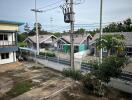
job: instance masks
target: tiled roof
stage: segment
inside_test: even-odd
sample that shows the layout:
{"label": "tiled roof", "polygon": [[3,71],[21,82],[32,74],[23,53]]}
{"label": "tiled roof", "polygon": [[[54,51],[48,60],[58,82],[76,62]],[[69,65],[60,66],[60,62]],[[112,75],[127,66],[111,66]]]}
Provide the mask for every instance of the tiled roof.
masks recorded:
{"label": "tiled roof", "polygon": [[[88,36],[90,36],[92,35],[80,35],[78,36],[74,36],[74,44],[81,44],[83,40],[84,41]],[[66,41],[70,43],[70,36],[69,35],[67,36],[62,36],[61,38],[65,39]],[[91,37],[91,38],[92,38],[93,37]]]}
{"label": "tiled roof", "polygon": [[[42,42],[47,40],[48,39],[53,36],[53,37],[57,38],[53,35],[39,35],[39,43],[43,43]],[[33,42],[36,43],[36,36],[30,36],[25,40],[29,39]]]}

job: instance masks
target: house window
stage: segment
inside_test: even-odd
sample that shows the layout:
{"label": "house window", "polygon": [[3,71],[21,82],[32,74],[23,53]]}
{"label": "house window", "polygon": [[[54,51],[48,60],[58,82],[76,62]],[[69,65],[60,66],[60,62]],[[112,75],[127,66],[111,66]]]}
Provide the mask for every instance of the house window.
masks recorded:
{"label": "house window", "polygon": [[107,49],[105,48],[103,48],[103,52],[107,52]]}
{"label": "house window", "polygon": [[8,35],[5,35],[1,34],[0,36],[0,40],[8,40]]}
{"label": "house window", "polygon": [[4,36],[4,40],[8,40],[8,36],[6,35],[2,35]]}
{"label": "house window", "polygon": [[3,40],[3,35],[0,34],[0,40]]}
{"label": "house window", "polygon": [[59,46],[59,49],[63,49],[63,45],[61,43]]}
{"label": "house window", "polygon": [[9,57],[9,53],[1,53],[1,59],[8,59]]}
{"label": "house window", "polygon": [[127,55],[132,55],[132,47],[129,47],[125,50],[127,50]]}

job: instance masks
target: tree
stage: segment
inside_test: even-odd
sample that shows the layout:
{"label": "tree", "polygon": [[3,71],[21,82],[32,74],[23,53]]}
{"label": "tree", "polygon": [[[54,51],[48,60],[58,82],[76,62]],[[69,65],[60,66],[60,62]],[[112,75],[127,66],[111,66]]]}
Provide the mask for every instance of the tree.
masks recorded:
{"label": "tree", "polygon": [[61,35],[61,33],[59,32],[54,33],[52,34],[56,36],[56,37],[60,37]]}
{"label": "tree", "polygon": [[96,45],[98,49],[105,48],[107,49],[107,54],[109,57],[112,53],[110,52],[113,50],[117,51],[114,53],[118,53],[118,54],[123,51],[125,47],[124,40],[125,39],[124,35],[118,34],[109,34],[107,35],[103,35],[101,40],[100,38],[96,39]]}
{"label": "tree", "polygon": [[131,32],[132,30],[132,22],[130,18],[127,19],[122,22],[116,23],[114,22],[110,24],[104,28],[103,27],[103,32]]}
{"label": "tree", "polygon": [[131,27],[132,23],[132,22],[130,18],[128,18],[128,19],[124,21],[124,24],[125,32],[129,32],[132,31],[132,25]]}
{"label": "tree", "polygon": [[29,33],[30,29],[30,28],[27,22],[24,27],[25,32],[28,33]]}
{"label": "tree", "polygon": [[81,28],[79,29],[75,32],[75,33],[79,35],[79,34],[84,35],[85,31],[85,29]]}
{"label": "tree", "polygon": [[27,38],[28,34],[24,32],[25,33],[18,34],[18,42],[22,42]]}

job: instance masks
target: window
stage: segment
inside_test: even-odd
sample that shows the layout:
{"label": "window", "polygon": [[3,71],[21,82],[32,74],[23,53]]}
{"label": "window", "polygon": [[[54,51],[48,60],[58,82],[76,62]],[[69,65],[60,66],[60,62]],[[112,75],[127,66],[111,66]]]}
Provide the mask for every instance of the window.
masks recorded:
{"label": "window", "polygon": [[107,49],[105,48],[103,48],[103,52],[107,52]]}
{"label": "window", "polygon": [[4,35],[4,40],[8,40],[8,36],[6,35]]}
{"label": "window", "polygon": [[3,40],[3,35],[0,34],[0,40]]}
{"label": "window", "polygon": [[8,59],[9,57],[9,53],[1,53],[1,59]]}
{"label": "window", "polygon": [[8,35],[5,35],[1,34],[0,36],[0,40],[8,40]]}

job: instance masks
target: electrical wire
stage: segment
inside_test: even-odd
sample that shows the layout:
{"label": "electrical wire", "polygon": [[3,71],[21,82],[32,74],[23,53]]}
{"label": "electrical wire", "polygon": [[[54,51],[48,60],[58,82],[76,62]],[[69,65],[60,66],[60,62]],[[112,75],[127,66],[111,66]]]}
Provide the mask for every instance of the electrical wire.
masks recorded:
{"label": "electrical wire", "polygon": [[55,2],[51,4],[38,8],[39,9],[43,9],[48,7],[62,2],[62,0],[57,1],[59,2]]}
{"label": "electrical wire", "polygon": [[41,11],[45,12],[53,10],[59,8],[59,6],[57,6],[55,7],[43,10]]}

